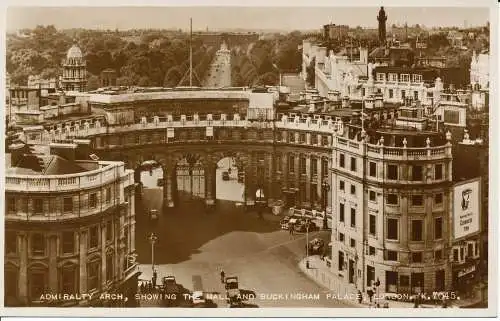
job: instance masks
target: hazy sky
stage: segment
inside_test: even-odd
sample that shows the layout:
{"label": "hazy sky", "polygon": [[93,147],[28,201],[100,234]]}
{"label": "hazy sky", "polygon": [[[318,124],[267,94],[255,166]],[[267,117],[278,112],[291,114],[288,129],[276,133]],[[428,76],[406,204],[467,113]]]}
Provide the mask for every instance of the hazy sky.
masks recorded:
{"label": "hazy sky", "polygon": [[[353,26],[377,27],[377,21],[378,7],[253,7],[95,7],[8,7],[7,12],[7,18],[6,29],[11,31],[23,28],[32,28],[38,25],[54,24],[58,29],[71,28],[122,29],[143,28],[166,28],[189,29],[189,18],[193,17],[193,30],[208,29],[214,30],[228,28],[301,30],[312,29],[319,29],[322,25],[330,22]],[[428,26],[464,26],[465,21],[470,26],[485,25],[490,16],[487,8],[442,8],[432,7],[422,8],[385,7],[388,16],[387,25],[408,23],[408,25],[421,24]]]}

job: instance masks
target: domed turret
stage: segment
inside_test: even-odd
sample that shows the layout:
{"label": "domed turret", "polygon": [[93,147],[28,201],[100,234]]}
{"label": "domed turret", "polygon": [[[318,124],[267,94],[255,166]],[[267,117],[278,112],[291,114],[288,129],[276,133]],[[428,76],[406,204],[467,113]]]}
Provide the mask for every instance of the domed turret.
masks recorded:
{"label": "domed turret", "polygon": [[76,44],[72,44],[74,45],[68,50],[67,55],[67,59],[82,59],[83,57],[83,55],[81,50]]}
{"label": "domed turret", "polygon": [[68,51],[63,66],[64,69],[61,81],[64,91],[77,91],[82,92],[86,90],[86,63],[84,57],[81,50],[77,44],[75,40],[72,46]]}

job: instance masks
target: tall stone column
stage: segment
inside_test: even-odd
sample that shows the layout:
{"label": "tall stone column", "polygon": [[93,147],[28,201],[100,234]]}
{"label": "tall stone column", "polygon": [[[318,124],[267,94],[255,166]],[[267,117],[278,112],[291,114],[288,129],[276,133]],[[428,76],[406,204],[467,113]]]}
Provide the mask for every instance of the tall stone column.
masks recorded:
{"label": "tall stone column", "polygon": [[24,233],[18,234],[18,239],[20,258],[19,270],[18,287],[18,292],[20,301],[26,304],[28,303],[28,254],[29,252],[27,238],[28,236]]}
{"label": "tall stone column", "polygon": [[173,188],[173,179],[175,170],[175,166],[171,163],[170,163],[163,167],[164,186],[163,187],[164,200],[163,198],[164,206],[170,208],[174,207]]}
{"label": "tall stone column", "polygon": [[205,172],[205,201],[207,206],[214,206],[215,204],[216,192],[216,163],[212,161],[209,161],[205,166],[204,170]]}
{"label": "tall stone column", "polygon": [[106,224],[104,223],[100,225],[101,231],[101,278],[102,288],[105,288],[105,285],[107,281],[106,275],[107,276],[106,270],[107,272],[106,259]]}
{"label": "tall stone column", "polygon": [[130,221],[131,227],[130,225],[131,235],[131,246],[130,250],[131,252],[135,252],[135,246],[136,248],[135,239],[135,221],[136,223],[135,216],[135,191],[132,189],[130,189],[130,195],[129,199],[133,200],[132,201],[130,205],[129,203],[127,210],[126,208],[127,213],[130,217]]}
{"label": "tall stone column", "polygon": [[56,293],[58,292],[57,263],[57,235],[53,234],[51,234],[48,238],[49,252],[48,250],[49,258],[49,288],[52,293]]}
{"label": "tall stone column", "polygon": [[87,291],[87,239],[88,235],[86,230],[82,230],[81,232],[80,230],[79,245],[79,254],[80,276],[80,293],[86,293]]}

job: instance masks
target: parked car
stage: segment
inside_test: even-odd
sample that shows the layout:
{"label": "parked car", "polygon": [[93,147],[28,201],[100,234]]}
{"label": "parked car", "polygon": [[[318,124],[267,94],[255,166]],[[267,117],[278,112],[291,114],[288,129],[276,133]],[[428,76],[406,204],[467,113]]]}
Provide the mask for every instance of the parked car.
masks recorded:
{"label": "parked car", "polygon": [[166,305],[169,306],[176,305],[181,296],[180,286],[176,283],[176,280],[174,276],[167,276],[162,278],[162,288],[164,297],[163,298],[165,302]]}
{"label": "parked car", "polygon": [[308,232],[319,230],[319,227],[313,222],[309,219],[300,219],[295,226],[295,230],[299,232],[305,232],[308,230],[310,231]]}
{"label": "parked car", "polygon": [[233,276],[231,276],[225,278],[225,282],[226,296],[228,303],[230,304],[238,302],[240,297],[239,298],[240,293],[239,288],[238,278]]}
{"label": "parked car", "polygon": [[225,172],[222,172],[222,180],[226,181],[230,180],[230,177],[228,172],[227,171],[223,171]]}
{"label": "parked car", "polygon": [[287,215],[288,216],[284,216],[280,221],[281,230],[282,229],[286,230],[290,227],[288,225],[291,218],[291,217]]}
{"label": "parked car", "polygon": [[324,246],[325,244],[323,240],[318,238],[315,238],[308,243],[307,248],[308,251],[310,255],[321,254],[323,253]]}

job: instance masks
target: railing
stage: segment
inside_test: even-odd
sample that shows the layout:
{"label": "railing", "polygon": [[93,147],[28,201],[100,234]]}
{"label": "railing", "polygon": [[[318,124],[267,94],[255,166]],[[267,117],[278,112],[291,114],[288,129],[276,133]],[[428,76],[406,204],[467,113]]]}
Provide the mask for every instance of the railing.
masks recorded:
{"label": "railing", "polygon": [[6,180],[6,191],[43,192],[51,192],[75,190],[97,187],[119,179],[125,180],[128,185],[133,184],[133,173],[126,169],[123,163],[99,161],[99,164],[104,166],[98,169],[81,173],[60,175],[45,175],[41,177],[36,177],[28,175],[7,175]]}

